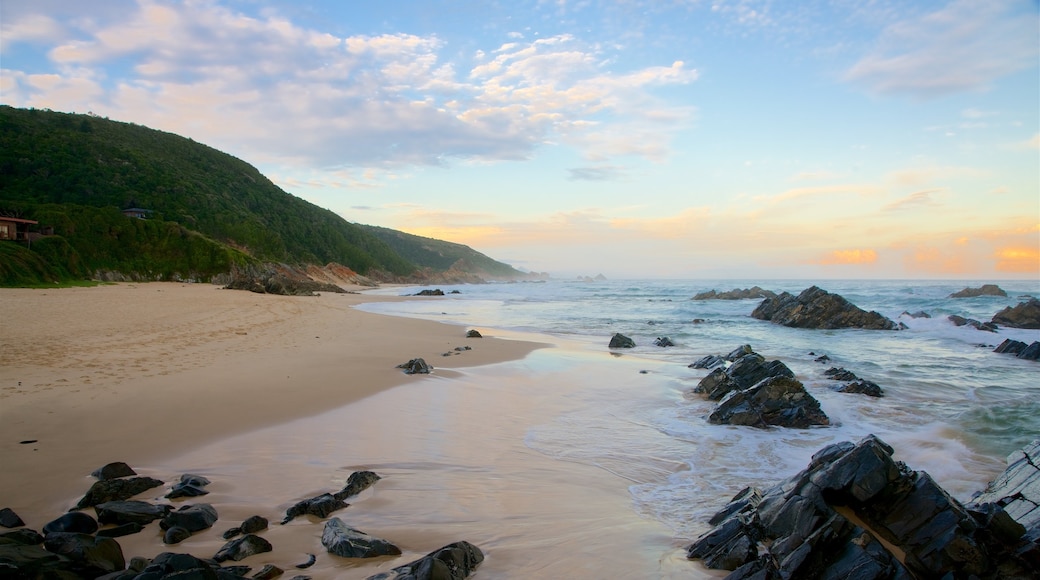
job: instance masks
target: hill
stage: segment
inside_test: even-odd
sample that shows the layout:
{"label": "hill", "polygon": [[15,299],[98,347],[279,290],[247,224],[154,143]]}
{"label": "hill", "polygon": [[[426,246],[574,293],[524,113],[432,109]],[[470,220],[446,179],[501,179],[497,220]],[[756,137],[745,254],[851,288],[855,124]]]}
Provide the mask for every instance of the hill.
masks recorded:
{"label": "hill", "polygon": [[[53,227],[54,238],[40,239],[24,252],[4,243],[4,262],[22,264],[16,273],[0,264],[0,284],[24,283],[23,278],[77,278],[109,271],[140,279],[209,279],[239,268],[281,263],[294,268],[337,263],[371,279],[396,281],[425,280],[451,270],[436,252],[411,252],[406,244],[393,246],[367,226],[352,223],[333,213],[283,191],[248,163],[190,139],[137,125],[86,115],[0,106],[0,212],[39,222],[40,227]],[[503,277],[523,274],[464,246],[439,241],[458,253],[455,263],[464,258]],[[144,208],[146,220],[125,216],[122,209]]]}

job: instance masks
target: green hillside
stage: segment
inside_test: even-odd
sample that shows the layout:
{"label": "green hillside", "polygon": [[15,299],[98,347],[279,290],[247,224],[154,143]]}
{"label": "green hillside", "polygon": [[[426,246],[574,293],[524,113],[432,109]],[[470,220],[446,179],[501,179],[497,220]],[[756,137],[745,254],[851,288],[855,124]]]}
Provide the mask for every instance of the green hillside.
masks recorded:
{"label": "green hillside", "polygon": [[[297,265],[339,263],[372,278],[400,280],[421,271],[443,271],[449,267],[422,261],[422,255],[405,256],[372,231],[281,190],[251,165],[217,150],[173,134],[93,116],[0,106],[0,212],[49,225],[63,242],[49,241],[41,247],[60,246],[62,251],[30,258],[11,248],[5,248],[6,266],[0,263],[0,284],[11,284],[16,277],[31,276],[28,264],[41,262],[64,279],[89,275],[100,270],[115,271],[145,279],[206,278],[229,271],[235,265],[273,263]],[[132,207],[149,209],[148,219],[127,218],[120,211]],[[17,261],[20,274],[9,272]],[[41,249],[38,243],[27,252]]]}
{"label": "green hillside", "polygon": [[452,268],[475,274],[487,279],[513,279],[526,275],[511,266],[497,261],[464,245],[435,239],[418,236],[387,228],[365,225],[363,228],[387,244],[400,255],[413,263],[420,264],[438,271],[444,271]]}

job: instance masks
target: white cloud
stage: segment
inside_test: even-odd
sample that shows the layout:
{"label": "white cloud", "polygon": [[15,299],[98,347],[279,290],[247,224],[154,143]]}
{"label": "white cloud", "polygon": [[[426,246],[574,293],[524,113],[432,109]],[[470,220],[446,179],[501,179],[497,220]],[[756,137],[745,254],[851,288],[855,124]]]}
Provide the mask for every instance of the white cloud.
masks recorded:
{"label": "white cloud", "polygon": [[874,50],[855,63],[846,73],[846,79],[867,85],[872,91],[885,94],[907,94],[919,97],[933,97],[951,93],[985,89],[999,78],[1036,65],[1038,53],[1038,28],[1037,13],[1033,3],[1016,0],[955,0],[942,9],[911,20],[904,20],[889,25],[883,32]]}

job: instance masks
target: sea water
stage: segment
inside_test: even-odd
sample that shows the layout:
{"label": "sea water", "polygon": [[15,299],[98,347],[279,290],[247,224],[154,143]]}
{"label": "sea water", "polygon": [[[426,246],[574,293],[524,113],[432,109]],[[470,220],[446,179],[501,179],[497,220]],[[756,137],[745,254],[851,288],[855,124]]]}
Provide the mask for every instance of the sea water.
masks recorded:
{"label": "sea water", "polygon": [[[560,280],[536,283],[437,286],[447,294],[402,302],[367,303],[358,308],[372,312],[429,319],[475,328],[537,332],[575,346],[589,357],[609,353],[637,363],[595,375],[595,383],[566,390],[573,405],[568,411],[526,427],[525,446],[551,459],[584,464],[626,481],[633,512],[666,525],[680,542],[706,530],[705,521],[733,495],[747,485],[766,487],[803,469],[814,452],[831,443],[875,434],[896,448],[896,458],[930,474],[956,498],[966,501],[1004,468],[1007,455],[1040,435],[1040,363],[991,352],[1006,337],[1028,343],[1040,340],[1039,330],[1001,328],[994,333],[952,323],[950,314],[985,322],[1001,309],[1040,294],[1038,281],[1002,281],[1007,297],[949,298],[953,292],[983,284],[977,281],[784,281]],[[707,354],[723,355],[746,343],[767,359],[781,359],[820,402],[832,426],[809,429],[759,429],[708,424],[714,403],[687,394],[707,372],[687,366]],[[793,329],[750,317],[760,300],[691,300],[698,292],[755,286],[797,294],[813,284],[906,326],[901,331]],[[529,357],[530,383],[576,382],[571,370],[580,366],[587,375],[589,360],[570,352],[539,351]],[[884,388],[883,399],[836,392],[823,371],[840,366]],[[634,338],[637,347],[609,352],[607,345],[613,332]],[[392,288],[370,291],[377,294],[412,295],[423,288]],[[658,337],[668,337],[676,346],[664,348],[653,345]],[[823,354],[831,359],[824,364],[815,360]],[[609,359],[595,363],[609,369]],[[909,316],[924,311],[930,318]]]}

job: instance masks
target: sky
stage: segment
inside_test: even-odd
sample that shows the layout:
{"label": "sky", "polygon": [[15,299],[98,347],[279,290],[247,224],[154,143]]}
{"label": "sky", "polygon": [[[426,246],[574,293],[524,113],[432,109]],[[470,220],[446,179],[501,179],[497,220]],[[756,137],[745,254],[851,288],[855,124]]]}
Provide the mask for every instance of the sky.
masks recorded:
{"label": "sky", "polygon": [[92,114],[187,136],[247,161],[286,191],[353,221],[461,243],[518,268],[561,277],[603,274],[611,278],[890,279],[1040,279],[1040,11],[1037,0],[657,0],[567,0],[342,2],[337,0],[0,0],[0,104]]}

